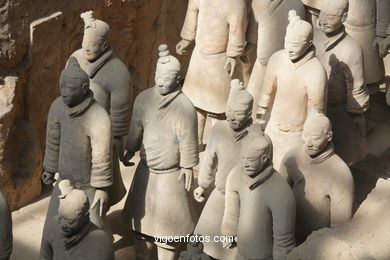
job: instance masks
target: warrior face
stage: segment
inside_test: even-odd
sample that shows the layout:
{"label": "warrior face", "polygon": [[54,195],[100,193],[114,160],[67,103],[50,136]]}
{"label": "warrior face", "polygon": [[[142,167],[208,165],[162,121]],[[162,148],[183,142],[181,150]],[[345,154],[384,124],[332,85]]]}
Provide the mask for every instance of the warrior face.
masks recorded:
{"label": "warrior face", "polygon": [[312,44],[312,40],[311,39],[307,39],[301,36],[295,35],[292,33],[287,33],[286,37],[285,38],[285,49],[287,50],[289,58],[292,62],[298,59],[303,56],[306,51],[310,48]]}
{"label": "warrior face", "polygon": [[77,233],[83,226],[88,220],[88,215],[84,216],[78,215],[68,216],[64,214],[59,213],[58,217],[58,221],[61,228],[62,232],[65,237],[69,237]]}
{"label": "warrior face", "polygon": [[74,79],[72,80],[68,80],[62,84],[60,85],[61,95],[64,102],[68,107],[72,107],[76,106],[82,102],[85,98],[89,88],[89,84],[87,83],[81,83],[79,79]]}
{"label": "warrior face", "polygon": [[342,0],[338,2],[335,1],[337,0],[333,0],[329,1],[324,1],[319,17],[319,24],[321,28],[322,31],[326,34],[331,34],[340,29],[347,18],[348,3],[344,0]]}
{"label": "warrior face", "polygon": [[323,115],[323,118],[319,118],[312,120],[309,116],[304,125],[302,136],[304,143],[304,148],[307,154],[313,157],[317,155],[323,151],[328,145],[332,138],[332,132],[329,120]]}
{"label": "warrior face", "polygon": [[263,170],[269,158],[265,150],[261,151],[255,151],[250,149],[246,149],[244,148],[242,153],[241,160],[241,164],[244,170],[244,173],[249,176],[255,176]]}
{"label": "warrior face", "polygon": [[108,48],[108,43],[107,41],[103,39],[92,31],[85,31],[82,43],[82,48],[84,56],[88,61],[92,62],[99,58]]}
{"label": "warrior face", "polygon": [[234,130],[238,130],[242,128],[250,119],[251,117],[251,111],[237,108],[238,107],[233,105],[235,104],[228,104],[226,108],[226,119],[228,122],[230,127]]}
{"label": "warrior face", "polygon": [[173,91],[177,85],[178,83],[178,76],[174,73],[166,73],[157,70],[155,76],[155,83],[157,87],[158,91],[161,95],[166,95]]}

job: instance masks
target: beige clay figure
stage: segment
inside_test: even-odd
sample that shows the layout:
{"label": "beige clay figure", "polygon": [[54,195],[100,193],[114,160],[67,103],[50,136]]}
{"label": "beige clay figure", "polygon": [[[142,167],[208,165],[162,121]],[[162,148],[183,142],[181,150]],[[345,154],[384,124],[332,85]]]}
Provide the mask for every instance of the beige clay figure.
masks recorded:
{"label": "beige clay figure", "polygon": [[50,219],[43,235],[40,253],[40,260],[114,260],[114,250],[111,238],[106,232],[100,229],[90,221],[88,212],[90,206],[87,195],[82,190],[76,189],[71,185],[69,180],[63,180],[58,184],[61,191],[58,214]]}
{"label": "beige clay figure", "polygon": [[364,112],[368,109],[369,103],[369,95],[364,81],[363,60],[363,52],[358,42],[347,34],[343,25],[348,15],[348,0],[329,0],[322,3],[319,21],[323,33],[319,34],[316,40],[316,46],[318,55],[327,72],[328,80],[327,113],[332,125],[334,135],[333,139],[336,153],[349,165],[363,158],[367,152],[366,135],[366,131]]}
{"label": "beige clay figure", "polygon": [[302,136],[304,144],[289,151],[281,162],[281,174],[285,176],[292,187],[295,196],[297,207],[296,238],[298,244],[302,243],[311,232],[326,227],[337,227],[345,223],[351,219],[354,196],[354,180],[348,166],[342,160],[339,156],[334,153],[334,148],[332,142],[332,133],[330,121],[326,116],[315,111],[309,113],[305,123]]}
{"label": "beige clay figure", "polygon": [[324,112],[326,91],[326,73],[324,67],[315,55],[315,49],[312,44],[313,34],[312,26],[307,22],[302,20],[296,15],[295,11],[290,11],[289,16],[290,22],[288,26],[285,41],[285,49],[277,52],[271,57],[267,68],[260,98],[258,114],[262,116],[272,105],[271,116],[266,128],[265,133],[271,138],[273,145],[273,161],[275,170],[278,171],[280,167],[280,162],[284,155],[293,147],[302,143],[301,137],[304,121],[306,120],[307,112],[311,107],[320,112]]}
{"label": "beige clay figure", "polygon": [[46,136],[46,147],[43,165],[44,172],[41,178],[45,184],[50,185],[54,183],[54,174],[59,172],[59,178],[52,194],[45,223],[45,230],[49,220],[57,214],[59,203],[59,192],[58,184],[60,180],[67,179],[76,187],[86,192],[91,206],[90,218],[92,223],[100,227],[104,226],[103,220],[108,202],[108,188],[113,184],[112,171],[111,144],[111,125],[109,115],[102,106],[95,101],[93,92],[89,88],[89,77],[80,67],[76,59],[72,57],[68,60],[68,65],[62,72],[60,78],[60,84],[61,95],[53,102],[49,111]]}
{"label": "beige clay figure", "polygon": [[[266,68],[270,57],[277,51],[283,49],[284,43],[284,38],[286,34],[286,28],[288,24],[288,14],[289,10],[295,10],[298,16],[304,19],[304,7],[301,0],[252,0],[251,3],[255,21],[249,22],[247,32],[247,39],[248,45],[250,44],[257,45],[257,56],[250,78],[247,89],[254,99],[254,104],[257,105],[259,98]],[[254,107],[255,110],[257,106]]]}
{"label": "beige clay figure", "polygon": [[84,35],[82,44],[82,48],[74,52],[71,56],[77,59],[81,67],[88,75],[90,79],[90,89],[94,92],[94,97],[98,103],[102,105],[110,115],[112,125],[113,147],[113,174],[114,182],[110,190],[110,205],[114,205],[118,202],[125,196],[126,192],[121,176],[119,165],[119,159],[123,159],[123,137],[127,135],[130,119],[130,110],[132,103],[132,99],[133,91],[129,71],[123,62],[114,55],[113,48],[108,41],[109,25],[103,21],[96,19],[92,11],[88,11],[80,15],[84,21]]}
{"label": "beige clay figure", "polygon": [[[241,159],[237,165],[230,173],[227,180],[225,199],[225,210],[222,223],[222,233],[227,236],[235,236],[236,240],[238,253],[235,260],[265,259],[284,260],[289,252],[295,245],[295,241],[294,234],[296,206],[293,193],[291,189],[283,177],[273,169],[271,157],[272,145],[269,138],[260,133],[254,133],[249,135],[243,140],[240,155]],[[233,248],[235,243],[227,242],[223,244],[227,248]]]}
{"label": "beige clay figure", "polygon": [[126,153],[124,162],[128,165],[135,152],[140,150],[141,160],[136,170],[132,185],[127,198],[123,212],[124,220],[129,224],[136,235],[136,253],[137,259],[148,259],[151,246],[154,242],[158,247],[158,259],[163,260],[174,259],[178,248],[178,243],[165,243],[154,239],[159,236],[185,236],[193,233],[195,222],[191,214],[189,200],[186,192],[190,190],[193,174],[193,169],[198,163],[197,126],[197,118],[195,109],[192,103],[181,91],[180,63],[177,59],[169,54],[168,46],[164,44],[159,47],[159,57],[157,64],[155,79],[155,86],[140,93],[135,100],[128,138],[126,144]]}
{"label": "beige clay figure", "polygon": [[245,35],[248,19],[246,0],[189,0],[185,21],[180,35],[182,39],[176,46],[177,53],[181,55],[185,53],[190,44],[195,40],[195,47],[193,51],[183,87],[183,91],[193,103],[197,110],[198,116],[198,135],[200,148],[202,145],[203,133],[207,116],[218,119],[224,119],[224,115],[229,92],[230,82],[232,78],[242,78],[242,74],[238,58],[243,54],[246,42]]}
{"label": "beige clay figure", "polygon": [[[215,188],[212,192],[207,201],[195,229],[194,234],[213,237],[221,235],[220,227],[223,217],[225,201],[225,188],[227,177],[230,172],[239,162],[239,152],[242,141],[250,132],[257,131],[262,132],[260,125],[252,125],[251,112],[252,114],[253,99],[251,95],[245,90],[242,83],[238,80],[231,81],[231,88],[226,110],[226,121],[217,122],[212,129],[208,139],[207,145],[200,167],[198,179],[198,186],[194,191],[194,196],[196,200],[200,202],[204,200],[201,194],[215,182]],[[215,259],[234,259],[237,250],[230,250],[224,249],[221,242],[204,242],[204,252]]]}

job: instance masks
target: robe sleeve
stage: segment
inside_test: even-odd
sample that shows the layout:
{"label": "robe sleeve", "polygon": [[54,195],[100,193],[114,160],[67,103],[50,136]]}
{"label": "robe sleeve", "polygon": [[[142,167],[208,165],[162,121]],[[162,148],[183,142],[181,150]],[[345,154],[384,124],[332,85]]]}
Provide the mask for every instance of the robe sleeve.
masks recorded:
{"label": "robe sleeve", "polygon": [[111,86],[110,93],[110,114],[112,125],[112,135],[115,137],[121,137],[127,135],[129,127],[130,119],[130,111],[133,97],[132,86],[129,72],[126,70],[119,74],[119,77],[115,77],[115,86]]}
{"label": "robe sleeve", "polygon": [[330,200],[331,204],[330,217],[331,221],[331,227],[337,227],[349,221],[352,217],[352,210],[354,198],[354,181],[351,173],[349,169],[346,169],[345,175],[338,174],[339,180],[333,182],[332,187],[329,193]]}
{"label": "robe sleeve", "polygon": [[225,194],[225,206],[223,218],[221,228],[222,234],[226,236],[237,236],[238,232],[238,228],[240,211],[240,198],[238,192],[234,187],[235,177],[236,174],[234,168],[230,173],[227,180]]}
{"label": "robe sleeve", "polygon": [[267,204],[272,216],[273,225],[273,260],[285,260],[288,254],[295,246],[295,227],[296,205],[294,195],[291,189],[285,181],[285,180],[280,179],[277,186],[271,187],[272,191],[269,192],[269,196],[267,198]]}
{"label": "robe sleeve", "polygon": [[143,125],[142,120],[143,116],[142,107],[142,92],[136,99],[134,103],[133,111],[129,130],[125,147],[126,150],[131,153],[134,153],[140,149],[142,141],[143,135]]}
{"label": "robe sleeve", "polygon": [[215,174],[217,169],[218,163],[217,151],[218,135],[215,127],[214,127],[208,139],[208,140],[205,152],[203,156],[202,162],[200,166],[200,169],[198,178],[198,182],[199,186],[205,189],[207,189],[215,179]]}
{"label": "robe sleeve", "polygon": [[275,72],[277,61],[276,62],[277,56],[273,55],[270,59],[266,70],[264,79],[262,87],[257,85],[257,89],[261,89],[260,97],[259,102],[259,106],[264,108],[268,108],[273,104],[276,91],[276,76]]}
{"label": "robe sleeve", "polygon": [[51,218],[48,222],[47,228],[45,228],[41,242],[40,255],[39,260],[53,260],[53,252],[52,243],[51,241],[53,236],[58,235],[57,232],[60,230],[55,230],[55,221],[54,223],[55,218]]}
{"label": "robe sleeve", "polygon": [[229,25],[229,37],[227,49],[227,56],[232,57],[239,57],[243,54],[246,43],[246,32],[248,20],[247,10],[247,6],[246,1],[232,1],[235,3],[231,7],[229,11],[228,17],[227,17]]}
{"label": "robe sleeve", "polygon": [[[177,136],[179,144],[180,156],[180,168],[192,168],[196,166],[199,161],[198,148],[197,119],[197,115],[195,109],[192,104],[185,104],[183,107],[183,114],[180,121],[179,128],[177,131]],[[191,101],[185,100],[189,102]]]}
{"label": "robe sleeve", "polygon": [[50,108],[47,122],[46,137],[46,144],[44,160],[43,165],[43,169],[48,172],[52,173],[56,173],[58,170],[58,166],[59,156],[61,128],[60,121],[60,113],[64,111],[60,111],[60,101],[58,97],[53,103]]}
{"label": "robe sleeve", "polygon": [[248,9],[248,23],[246,33],[246,40],[247,42],[252,44],[256,44],[258,40],[258,26],[253,10],[249,4]]}
{"label": "robe sleeve", "polygon": [[377,18],[376,35],[379,37],[385,38],[389,36],[390,32],[390,14],[389,16],[390,8],[390,1],[388,0],[376,0],[377,14]]}
{"label": "robe sleeve", "polygon": [[368,109],[369,103],[369,96],[364,80],[363,57],[363,51],[359,46],[359,50],[355,52],[353,56],[350,57],[348,64],[343,66],[347,87],[347,110],[349,113],[360,114],[364,113]]}
{"label": "robe sleeve", "polygon": [[110,186],[113,182],[112,163],[112,145],[111,124],[110,119],[108,114],[103,107],[99,106],[99,109],[95,110],[96,114],[88,122],[88,135],[90,139],[92,152],[91,153],[92,158],[91,159],[92,166],[91,167],[91,173],[90,186],[97,188],[102,188]]}
{"label": "robe sleeve", "polygon": [[12,223],[11,212],[8,204],[5,198],[1,192],[0,193],[0,258],[1,260],[5,259],[9,259],[10,256],[12,252],[13,237],[12,234]]}
{"label": "robe sleeve", "polygon": [[198,0],[189,0],[188,3],[187,11],[184,23],[180,34],[181,38],[186,40],[191,41],[195,40],[197,26],[199,9],[198,4]]}
{"label": "robe sleeve", "polygon": [[[325,70],[321,64],[321,66],[315,67],[313,68],[317,71],[312,72],[315,73],[316,77],[310,77],[310,80],[308,80],[307,85],[308,100],[307,111],[310,111],[310,108],[313,108],[320,113],[325,113],[326,104],[327,86],[327,75]],[[320,65],[319,62],[318,65]]]}

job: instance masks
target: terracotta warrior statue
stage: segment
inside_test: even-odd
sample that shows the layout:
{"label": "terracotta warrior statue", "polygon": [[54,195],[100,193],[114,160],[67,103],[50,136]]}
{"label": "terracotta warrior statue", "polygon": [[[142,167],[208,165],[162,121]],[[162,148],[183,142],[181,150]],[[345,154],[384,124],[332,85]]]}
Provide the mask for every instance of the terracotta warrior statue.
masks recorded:
{"label": "terracotta warrior statue", "polygon": [[12,251],[13,240],[12,229],[12,224],[11,211],[7,202],[4,196],[0,190],[0,260],[7,260],[10,258]]}
{"label": "terracotta warrior statue", "polygon": [[[377,36],[376,23],[383,23],[384,21],[378,20],[377,9],[377,4],[378,0],[349,0],[348,16],[344,24],[345,24],[346,32],[359,43],[363,51],[363,58],[364,78],[365,82],[372,93],[375,93],[375,89],[378,89],[379,84],[383,80],[385,75],[383,59],[380,56],[378,48],[372,47]],[[387,12],[388,17],[390,12],[389,4],[387,11],[383,11],[379,10],[379,12]],[[386,0],[384,1],[388,2],[390,1]]]}
{"label": "terracotta warrior statue", "polygon": [[[269,138],[260,133],[254,133],[249,135],[243,140],[240,155],[240,161],[237,165],[230,173],[227,180],[226,189],[225,210],[222,223],[222,233],[227,236],[235,236],[237,245],[238,253],[235,259],[249,260],[252,259],[269,259],[282,260],[286,259],[287,255],[295,245],[294,231],[296,207],[293,193],[290,187],[280,174],[273,169],[271,157],[271,143]],[[228,249],[234,247],[234,242],[227,242],[223,244]]]}
{"label": "terracotta warrior statue", "polygon": [[288,181],[292,187],[295,197],[297,206],[296,238],[298,244],[302,243],[311,232],[326,227],[337,227],[345,223],[351,219],[354,194],[354,181],[351,172],[348,167],[339,156],[334,153],[334,148],[332,142],[332,131],[330,121],[326,116],[313,110],[308,116],[305,123],[302,136],[304,144],[289,151],[283,159],[282,164],[281,174],[287,177]]}
{"label": "terracotta warrior statue", "polygon": [[84,35],[82,43],[82,48],[74,52],[71,56],[77,59],[81,67],[88,75],[90,79],[90,89],[93,91],[95,100],[104,107],[110,116],[112,127],[113,144],[115,149],[113,149],[113,174],[114,182],[110,190],[110,205],[114,205],[118,202],[125,196],[126,192],[121,176],[119,165],[119,159],[123,159],[123,137],[127,135],[130,119],[130,109],[132,105],[133,90],[129,71],[123,62],[114,55],[113,48],[109,43],[107,39],[109,32],[109,25],[103,21],[94,18],[92,10],[81,14],[84,21]]}
{"label": "terracotta warrior statue", "polygon": [[286,34],[286,28],[288,24],[288,14],[289,10],[295,10],[298,16],[304,19],[304,7],[301,0],[250,0],[256,23],[248,23],[247,38],[248,43],[257,44],[257,56],[251,75],[247,90],[249,91],[254,98],[254,104],[258,103],[265,72],[270,57],[277,51],[283,49],[284,43],[284,38]]}
{"label": "terracotta warrior statue", "polygon": [[316,40],[316,47],[318,51],[318,55],[327,72],[328,80],[327,114],[332,124],[333,131],[334,135],[333,139],[336,153],[349,165],[363,158],[366,153],[366,140],[364,112],[368,109],[369,101],[369,95],[364,82],[363,57],[362,49],[357,41],[347,34],[343,25],[348,15],[348,0],[330,0],[323,1],[320,14],[319,21],[323,33],[319,34]]}
{"label": "terracotta warrior statue", "polygon": [[194,231],[195,223],[190,211],[190,207],[186,192],[190,190],[193,174],[193,167],[198,164],[197,125],[196,111],[192,103],[181,91],[181,83],[180,64],[178,60],[169,54],[168,46],[164,44],[159,46],[159,58],[157,64],[155,79],[155,86],[144,91],[138,95],[135,101],[132,116],[126,147],[125,164],[130,165],[129,160],[133,157],[135,152],[139,150],[141,159],[134,176],[133,183],[129,192],[123,212],[125,221],[130,224],[136,235],[136,253],[137,259],[147,259],[151,251],[144,252],[145,243],[149,244],[148,249],[154,241],[158,248],[158,258],[166,260],[175,258],[178,244],[158,242],[152,237],[163,236],[172,236],[189,235]]}
{"label": "terracotta warrior statue", "polygon": [[183,91],[193,103],[197,110],[199,132],[198,130],[199,145],[202,146],[203,132],[207,115],[214,118],[223,120],[227,101],[229,94],[229,89],[231,78],[242,78],[241,72],[239,58],[243,54],[246,42],[245,35],[248,20],[247,9],[247,0],[189,0],[185,21],[180,35],[182,39],[176,46],[177,54],[183,55],[190,44],[195,40],[195,47],[193,51],[183,87]]}
{"label": "terracotta warrior statue", "polygon": [[268,64],[260,98],[258,114],[261,116],[265,114],[266,110],[272,107],[270,119],[264,132],[271,138],[273,145],[273,161],[275,170],[280,170],[280,161],[290,148],[302,143],[301,137],[303,126],[305,120],[309,109],[313,108],[321,112],[324,112],[326,89],[326,73],[324,67],[315,55],[315,49],[312,43],[313,35],[312,26],[307,22],[302,20],[296,15],[295,11],[290,11],[289,16],[289,23],[286,34],[285,43],[285,49],[279,51],[272,55]]}
{"label": "terracotta warrior statue", "polygon": [[[229,173],[239,162],[239,156],[237,152],[240,148],[242,141],[249,132],[256,131],[262,132],[260,125],[252,125],[251,112],[252,114],[253,99],[251,95],[245,90],[242,83],[237,78],[231,82],[231,88],[226,110],[226,121],[220,121],[216,123],[212,129],[208,139],[207,145],[200,167],[198,179],[198,186],[194,191],[194,196],[196,200],[200,202],[204,200],[202,196],[205,190],[211,186],[215,181],[215,187],[206,203],[196,227],[194,234],[206,236],[221,236],[220,228],[224,211],[225,197],[225,187],[227,178]],[[221,242],[217,243],[213,242],[204,242],[204,252],[216,259],[234,259],[237,250],[230,250],[224,249]]]}
{"label": "terracotta warrior statue", "polygon": [[89,77],[80,67],[76,59],[72,56],[68,62],[68,66],[61,72],[59,87],[62,95],[53,102],[49,111],[46,136],[46,147],[43,165],[44,170],[42,179],[45,184],[50,185],[54,183],[54,173],[59,172],[59,178],[53,191],[46,218],[45,227],[50,219],[57,214],[59,203],[59,192],[58,184],[60,180],[67,179],[76,187],[82,190],[87,194],[91,207],[90,216],[91,222],[99,227],[103,227],[103,219],[108,201],[108,188],[113,184],[111,149],[111,125],[109,115],[102,106],[95,101],[93,92],[89,88]]}
{"label": "terracotta warrior statue", "polygon": [[71,185],[69,180],[62,180],[59,185],[61,192],[59,205],[58,214],[49,220],[47,228],[43,234],[43,236],[40,253],[40,260],[114,260],[114,253],[112,241],[108,234],[100,229],[90,221],[88,212],[90,206],[88,198],[84,191],[75,188]]}

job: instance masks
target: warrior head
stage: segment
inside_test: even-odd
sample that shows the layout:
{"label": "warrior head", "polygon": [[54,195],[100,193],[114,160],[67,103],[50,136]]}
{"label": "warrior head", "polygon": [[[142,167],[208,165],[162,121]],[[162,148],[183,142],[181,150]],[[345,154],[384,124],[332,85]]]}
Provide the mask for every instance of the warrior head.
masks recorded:
{"label": "warrior head", "polygon": [[158,90],[161,95],[165,95],[171,92],[179,83],[181,79],[181,67],[180,63],[177,58],[171,55],[170,54],[167,44],[161,44],[158,49],[159,51],[159,58],[157,62],[155,77],[155,83]]}
{"label": "warrior head", "polygon": [[289,23],[287,27],[285,39],[285,48],[288,52],[290,60],[295,61],[299,60],[313,44],[313,29],[311,24],[303,20],[297,15],[295,10],[290,10],[288,15],[289,17]]}
{"label": "warrior head", "polygon": [[226,118],[229,123],[230,127],[234,130],[239,130],[249,122],[251,118],[253,103],[253,98],[249,92],[244,88],[243,83],[238,80],[239,79],[235,79],[231,81],[231,87],[227,104],[226,109]]}
{"label": "warrior head", "polygon": [[88,61],[92,62],[99,58],[99,57],[109,49],[109,45],[107,37],[109,30],[109,25],[103,21],[93,18],[93,11],[88,11],[81,14],[81,18],[83,18],[85,26],[84,27],[84,35],[82,45],[82,49],[85,57]]}
{"label": "warrior head", "polygon": [[67,106],[72,107],[76,106],[82,102],[86,97],[87,93],[89,89],[89,78],[87,74],[81,69],[78,63],[76,58],[70,57],[68,61],[67,67],[61,72],[59,86],[60,84],[60,89],[62,98],[64,102]]}
{"label": "warrior head", "polygon": [[327,0],[322,2],[321,11],[319,17],[319,22],[321,29],[324,33],[328,35],[332,35],[338,32],[343,25],[347,18],[348,14],[349,3],[348,0]]}

